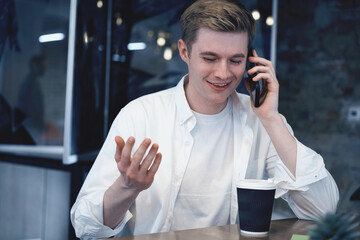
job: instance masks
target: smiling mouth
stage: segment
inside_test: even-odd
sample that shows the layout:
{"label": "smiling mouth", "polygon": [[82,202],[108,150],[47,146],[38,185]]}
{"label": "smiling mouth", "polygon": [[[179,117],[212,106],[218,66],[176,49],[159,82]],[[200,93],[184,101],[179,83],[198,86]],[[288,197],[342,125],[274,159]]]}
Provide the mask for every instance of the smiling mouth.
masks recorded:
{"label": "smiling mouth", "polygon": [[231,82],[227,83],[214,83],[207,81],[208,83],[216,87],[218,87],[222,88],[227,86],[231,84]]}

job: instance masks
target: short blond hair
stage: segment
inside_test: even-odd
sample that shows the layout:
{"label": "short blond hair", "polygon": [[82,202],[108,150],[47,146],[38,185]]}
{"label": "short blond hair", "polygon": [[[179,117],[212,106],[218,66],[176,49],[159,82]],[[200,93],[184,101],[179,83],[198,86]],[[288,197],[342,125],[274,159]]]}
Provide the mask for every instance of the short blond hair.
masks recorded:
{"label": "short blond hair", "polygon": [[196,41],[197,33],[200,28],[205,27],[215,31],[226,32],[248,32],[248,47],[250,47],[255,34],[255,21],[250,12],[239,2],[235,0],[198,0],[185,10],[180,19],[182,38],[186,45],[190,54],[192,45]]}

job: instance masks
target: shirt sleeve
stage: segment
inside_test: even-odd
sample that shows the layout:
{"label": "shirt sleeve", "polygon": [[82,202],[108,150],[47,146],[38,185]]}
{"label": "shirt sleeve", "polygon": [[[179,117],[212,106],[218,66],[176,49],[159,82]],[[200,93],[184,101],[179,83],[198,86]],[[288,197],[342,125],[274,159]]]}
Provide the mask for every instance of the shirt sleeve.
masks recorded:
{"label": "shirt sleeve", "polygon": [[322,157],[318,154],[309,148],[305,146],[296,139],[297,145],[297,156],[296,175],[296,179],[290,171],[281,160],[277,157],[273,157],[273,163],[269,163],[274,165],[274,180],[277,186],[276,198],[281,196],[290,190],[306,191],[309,189],[309,185],[322,179],[328,176]]}
{"label": "shirt sleeve", "polygon": [[103,224],[103,199],[105,191],[111,186],[120,175],[114,158],[116,149],[115,136],[121,136],[126,140],[129,136],[129,129],[132,129],[131,121],[127,120],[129,113],[122,110],[114,121],[107,137],[86,179],[70,212],[72,224],[75,230],[76,236],[82,239],[105,238],[115,236],[123,230],[126,224],[132,216],[129,210],[116,228],[112,229]]}
{"label": "shirt sleeve", "polygon": [[[288,202],[290,207],[298,218],[303,219],[313,219],[328,212],[335,212],[339,198],[339,192],[336,184],[330,173],[326,170],[323,158],[317,153],[304,145],[295,138],[297,145],[296,179],[290,171],[280,159],[277,154],[274,154],[275,150],[273,146],[271,148],[270,153],[273,152],[267,162],[267,167],[274,179],[274,181],[277,187],[276,191],[275,198],[281,197]],[[288,124],[287,126],[292,135],[294,133]]]}
{"label": "shirt sleeve", "polygon": [[120,223],[113,229],[103,224],[103,198],[104,192],[95,192],[85,196],[78,200],[74,205],[71,210],[71,221],[73,225],[75,230],[76,236],[82,239],[91,239],[106,238],[117,235],[124,227],[125,225],[132,216],[132,214],[128,211]]}
{"label": "shirt sleeve", "polygon": [[115,181],[119,174],[114,158],[115,149],[113,145],[114,139],[111,132],[108,137],[85,181],[80,191],[76,201],[70,212],[72,224],[75,230],[76,236],[82,239],[107,238],[114,236],[121,232],[125,225],[132,216],[129,210],[116,228],[112,229],[103,224],[103,198],[105,192],[111,184]]}

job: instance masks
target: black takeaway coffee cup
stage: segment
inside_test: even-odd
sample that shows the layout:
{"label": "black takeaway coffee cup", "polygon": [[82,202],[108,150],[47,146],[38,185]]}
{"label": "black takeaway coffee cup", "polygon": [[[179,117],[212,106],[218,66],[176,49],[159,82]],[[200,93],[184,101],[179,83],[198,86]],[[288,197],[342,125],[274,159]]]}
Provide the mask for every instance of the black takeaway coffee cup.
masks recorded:
{"label": "black takeaway coffee cup", "polygon": [[267,180],[248,179],[244,179],[237,182],[237,192],[238,202],[239,220],[240,230],[241,234],[246,235],[258,236],[263,235],[267,235],[269,231],[275,192],[275,185],[271,179]]}

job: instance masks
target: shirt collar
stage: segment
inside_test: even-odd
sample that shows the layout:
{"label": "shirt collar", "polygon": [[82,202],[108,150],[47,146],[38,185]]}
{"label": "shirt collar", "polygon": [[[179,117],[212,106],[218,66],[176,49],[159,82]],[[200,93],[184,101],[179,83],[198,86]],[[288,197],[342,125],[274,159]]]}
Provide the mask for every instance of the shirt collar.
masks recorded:
{"label": "shirt collar", "polygon": [[[187,83],[188,79],[188,74],[182,77],[182,78],[176,86],[175,89],[175,96],[176,106],[179,113],[180,119],[180,123],[181,125],[192,118],[196,120],[187,100],[186,97],[184,86]],[[245,102],[241,101],[239,96],[237,92],[235,90],[235,92],[231,94],[232,101],[233,107],[233,113],[235,118],[239,120],[242,125],[246,125],[247,115],[247,107],[243,104],[247,104]]]}
{"label": "shirt collar", "polygon": [[183,76],[175,88],[175,97],[176,105],[180,118],[180,124],[183,124],[188,120],[192,118],[195,118],[190,107],[186,98],[186,96],[184,86],[185,84],[188,80],[188,74],[184,76]]}
{"label": "shirt collar", "polygon": [[239,121],[241,125],[245,125],[248,117],[247,108],[244,104],[246,104],[246,102],[241,100],[239,94],[235,91],[236,92],[232,93],[230,97],[232,98],[233,108],[233,117]]}

